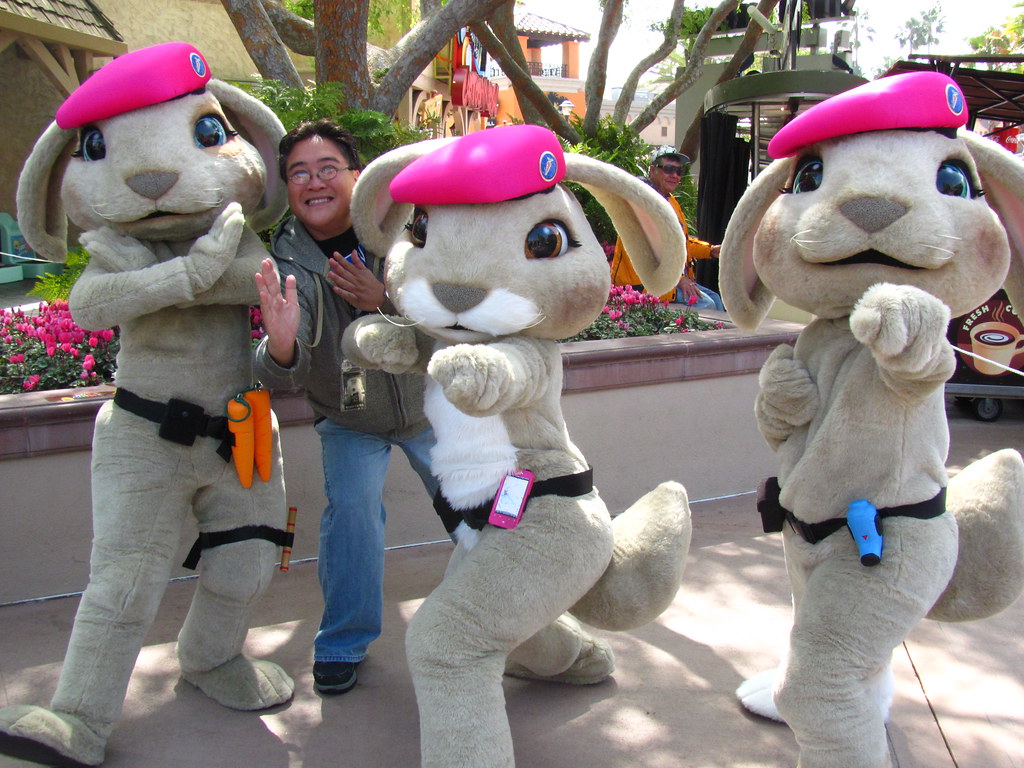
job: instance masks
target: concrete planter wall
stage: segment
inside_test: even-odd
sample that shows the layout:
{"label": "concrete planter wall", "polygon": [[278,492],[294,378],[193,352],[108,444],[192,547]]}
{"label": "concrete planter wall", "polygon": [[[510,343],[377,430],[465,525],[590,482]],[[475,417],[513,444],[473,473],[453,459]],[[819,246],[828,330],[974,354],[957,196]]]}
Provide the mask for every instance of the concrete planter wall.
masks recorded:
{"label": "concrete planter wall", "polygon": [[[563,344],[564,379],[563,407],[571,436],[595,469],[595,481],[611,512],[619,512],[661,481],[672,479],[684,483],[692,500],[752,491],[762,477],[774,473],[775,459],[757,432],[752,412],[759,368],[775,345],[794,342],[800,325],[771,321],[755,334],[734,329],[645,338]],[[0,396],[0,604],[80,591],[87,582],[91,534],[90,471],[92,425],[97,409],[114,391],[107,387]],[[316,556],[318,523],[323,501],[319,440],[312,428],[312,413],[299,392],[275,393],[274,408],[280,423],[289,504],[299,508],[294,559]],[[403,457],[392,462],[385,488],[389,547],[447,538],[418,480]],[[196,536],[194,526],[186,522],[181,545],[181,559]]]}

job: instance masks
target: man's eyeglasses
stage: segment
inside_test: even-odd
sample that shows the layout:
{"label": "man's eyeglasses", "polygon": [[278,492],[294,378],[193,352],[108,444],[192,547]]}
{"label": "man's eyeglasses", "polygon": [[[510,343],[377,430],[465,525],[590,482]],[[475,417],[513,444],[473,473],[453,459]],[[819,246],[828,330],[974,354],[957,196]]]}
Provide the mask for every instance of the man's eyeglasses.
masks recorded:
{"label": "man's eyeglasses", "polygon": [[[318,179],[322,181],[328,181],[332,179],[341,171],[350,170],[350,168],[341,168],[331,165],[325,165],[318,170],[315,174]],[[306,170],[299,170],[287,176],[287,179],[289,183],[299,186],[303,186],[309,184],[312,178],[312,174]]]}
{"label": "man's eyeglasses", "polygon": [[678,165],[663,164],[656,167],[660,168],[667,175],[672,175],[681,176],[683,172],[683,167]]}

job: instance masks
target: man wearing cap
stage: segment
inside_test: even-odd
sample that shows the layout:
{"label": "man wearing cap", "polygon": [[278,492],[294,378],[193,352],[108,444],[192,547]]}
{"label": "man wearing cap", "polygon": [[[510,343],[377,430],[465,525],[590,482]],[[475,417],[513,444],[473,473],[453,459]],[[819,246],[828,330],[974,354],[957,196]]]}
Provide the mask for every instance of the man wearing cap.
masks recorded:
{"label": "man wearing cap", "polygon": [[[690,163],[690,158],[669,145],[657,148],[652,155],[646,182],[668,200],[676,214],[687,240],[687,258],[685,271],[680,277],[676,290],[660,296],[665,301],[675,301],[699,308],[725,310],[718,293],[695,283],[694,260],[718,257],[720,247],[689,236],[685,217],[679,203],[672,194],[681,182],[685,167]],[[618,237],[611,265],[612,281],[614,285],[630,285],[642,290],[641,281],[632,264],[620,238]]]}
{"label": "man wearing cap", "polygon": [[362,250],[352,227],[350,209],[352,190],[362,168],[353,137],[327,119],[299,124],[279,142],[279,172],[286,183],[291,214],[273,235],[272,251],[278,272],[285,278],[284,291],[273,262],[267,259],[257,277],[266,336],[255,351],[255,369],[262,383],[277,389],[302,388],[317,417],[315,428],[321,439],[327,505],[321,517],[318,570],[325,606],[314,644],[314,688],[323,695],[343,694],[356,684],[356,668],[381,632],[385,517],[382,494],[391,448],[401,447],[432,498],[438,486],[430,471],[429,454],[436,440],[423,412],[423,375],[396,375],[353,367],[342,359],[340,341],[346,326],[360,314],[388,308],[381,274],[384,260]]}

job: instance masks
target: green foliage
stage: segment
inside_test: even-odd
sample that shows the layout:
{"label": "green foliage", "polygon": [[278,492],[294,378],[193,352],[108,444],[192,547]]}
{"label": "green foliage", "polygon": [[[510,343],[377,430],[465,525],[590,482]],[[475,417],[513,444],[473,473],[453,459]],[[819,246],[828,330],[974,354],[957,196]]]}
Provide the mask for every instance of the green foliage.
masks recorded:
{"label": "green foliage", "polygon": [[29,293],[30,295],[37,296],[42,300],[51,303],[62,301],[67,301],[72,287],[89,261],[89,254],[80,246],[69,252],[62,272],[56,274],[50,273],[43,275]]}
{"label": "green foliage", "polygon": [[922,48],[929,49],[931,45],[939,43],[938,35],[944,31],[945,19],[942,15],[941,2],[935,2],[931,8],[907,20],[901,27],[895,38],[901,47],[908,46],[910,53]]}
{"label": "green foliage", "polygon": [[562,341],[580,341],[648,336],[690,332],[700,330],[713,330],[723,328],[723,322],[703,320],[694,309],[674,309],[656,296],[639,292],[629,286],[612,286],[607,304],[592,324],[578,334]]}
{"label": "green foliage", "polygon": [[364,162],[368,162],[386,152],[401,146],[420,141],[430,137],[427,131],[400,125],[384,114],[371,110],[349,109],[336,118],[338,123],[356,137],[360,145],[360,153]]}
{"label": "green foliage", "polygon": [[[616,124],[609,115],[599,119],[593,135],[585,136],[581,143],[571,145],[565,143],[565,151],[589,156],[616,166],[637,177],[646,176],[650,147],[637,133],[627,126]],[[617,237],[613,224],[604,209],[582,185],[570,182],[568,186],[579,201],[589,222],[601,244],[614,244]],[[571,115],[568,121],[581,136],[583,123],[577,115]]]}
{"label": "green foliage", "polygon": [[344,92],[340,83],[332,82],[313,84],[305,88],[291,87],[277,80],[263,79],[256,82],[239,84],[242,88],[271,108],[282,122],[286,130],[290,130],[303,121],[323,118],[338,119],[344,107]]}
{"label": "green foliage", "polygon": [[309,20],[313,20],[314,16],[313,0],[285,0],[284,4],[286,9],[297,15]]}
{"label": "green foliage", "polygon": [[683,211],[689,233],[696,237],[700,237],[696,227],[697,215],[697,190],[692,174],[685,172],[679,185],[673,194]]}
{"label": "green foliage", "polygon": [[272,109],[281,120],[286,130],[290,130],[303,121],[324,118],[333,120],[350,132],[359,141],[361,154],[365,163],[392,149],[427,138],[427,132],[398,125],[386,115],[369,110],[355,109],[345,109],[343,88],[340,83],[332,82],[321,83],[302,88],[294,88],[274,80],[261,80],[254,83],[241,86]]}

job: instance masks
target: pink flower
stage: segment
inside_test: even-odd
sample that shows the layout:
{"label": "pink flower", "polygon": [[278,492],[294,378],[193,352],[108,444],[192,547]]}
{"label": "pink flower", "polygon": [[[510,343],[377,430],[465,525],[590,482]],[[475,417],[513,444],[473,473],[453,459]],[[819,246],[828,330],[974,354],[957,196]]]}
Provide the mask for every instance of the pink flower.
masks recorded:
{"label": "pink flower", "polygon": [[96,347],[99,343],[99,339],[95,334],[90,336],[88,342],[90,347]]}
{"label": "pink flower", "polygon": [[32,391],[37,385],[40,379],[40,375],[33,374],[26,379],[21,386],[27,391]]}
{"label": "pink flower", "polygon": [[21,353],[16,354],[12,354],[9,358],[9,362],[14,363],[22,363],[25,359],[25,355]]}
{"label": "pink flower", "polygon": [[689,296],[687,302],[689,306],[691,306],[695,305],[698,301],[698,297],[694,295],[690,295],[692,296]]}
{"label": "pink flower", "polygon": [[86,354],[83,360],[82,366],[85,371],[91,371],[95,366],[95,360],[93,354]]}

